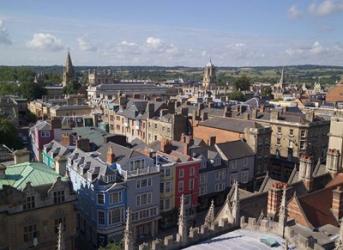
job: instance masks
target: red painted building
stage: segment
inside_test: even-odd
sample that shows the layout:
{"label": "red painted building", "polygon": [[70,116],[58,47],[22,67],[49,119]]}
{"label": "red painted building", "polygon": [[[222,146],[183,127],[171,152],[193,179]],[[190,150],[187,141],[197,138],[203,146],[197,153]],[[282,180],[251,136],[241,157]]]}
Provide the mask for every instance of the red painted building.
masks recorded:
{"label": "red painted building", "polygon": [[180,206],[180,199],[183,193],[185,200],[185,204],[187,213],[194,214],[198,204],[199,186],[199,178],[200,160],[194,160],[189,157],[189,159],[185,161],[178,162],[175,167],[175,206],[178,207]]}
{"label": "red painted building", "polygon": [[51,124],[46,121],[39,120],[34,126],[30,128],[30,132],[32,151],[33,151],[35,160],[40,161],[42,161],[42,155],[41,155],[43,148],[44,145],[50,142],[54,139],[54,131],[51,125]]}

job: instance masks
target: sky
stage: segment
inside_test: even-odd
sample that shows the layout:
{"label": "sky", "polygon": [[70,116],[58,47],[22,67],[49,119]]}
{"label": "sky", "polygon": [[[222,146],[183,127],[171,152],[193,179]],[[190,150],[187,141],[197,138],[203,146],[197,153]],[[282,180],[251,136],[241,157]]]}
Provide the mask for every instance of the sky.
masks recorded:
{"label": "sky", "polygon": [[220,66],[273,66],[306,64],[335,65],[343,66],[343,0],[133,0],[103,0],[99,1],[89,0],[0,0],[0,65],[63,65],[68,49],[75,65],[92,65],[197,66],[203,66],[211,59],[214,64]]}

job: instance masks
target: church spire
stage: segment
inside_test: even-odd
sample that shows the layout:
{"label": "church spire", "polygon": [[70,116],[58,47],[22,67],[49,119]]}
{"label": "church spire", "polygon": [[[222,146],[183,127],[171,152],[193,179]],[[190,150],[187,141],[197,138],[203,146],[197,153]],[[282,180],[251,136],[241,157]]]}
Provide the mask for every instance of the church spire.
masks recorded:
{"label": "church spire", "polygon": [[64,66],[63,73],[63,83],[62,81],[63,86],[65,86],[69,83],[73,81],[74,77],[74,69],[71,58],[69,49],[67,55]]}
{"label": "church spire", "polygon": [[131,250],[135,247],[132,246],[134,245],[132,232],[131,227],[131,213],[130,208],[127,208],[126,220],[126,224],[124,232],[124,250]]}
{"label": "church spire", "polygon": [[233,196],[232,209],[233,223],[236,224],[240,222],[240,208],[239,191],[239,185],[237,180],[234,184],[234,192]]}
{"label": "church spire", "polygon": [[214,208],[214,200],[212,200],[207,214],[205,218],[205,223],[204,223],[207,227],[211,227],[211,226],[215,219]]}
{"label": "church spire", "polygon": [[65,64],[65,68],[68,70],[70,70],[73,66],[70,54],[70,51],[68,50],[66,59]]}
{"label": "church spire", "polygon": [[281,203],[279,211],[279,222],[278,220],[279,227],[279,231],[282,236],[283,238],[284,236],[284,230],[286,225],[287,219],[287,214],[286,197],[286,193],[287,191],[286,184],[283,189],[283,191]]}
{"label": "church spire", "polygon": [[59,223],[58,230],[58,235],[57,250],[66,250],[65,244],[64,240],[63,229],[62,223]]}
{"label": "church spire", "polygon": [[178,241],[181,242],[186,242],[188,237],[187,232],[187,223],[184,198],[184,197],[183,193],[180,199],[180,208],[178,222],[178,235],[177,233]]}
{"label": "church spire", "polygon": [[282,69],[280,78],[279,83],[280,84],[282,85],[284,82],[284,66]]}

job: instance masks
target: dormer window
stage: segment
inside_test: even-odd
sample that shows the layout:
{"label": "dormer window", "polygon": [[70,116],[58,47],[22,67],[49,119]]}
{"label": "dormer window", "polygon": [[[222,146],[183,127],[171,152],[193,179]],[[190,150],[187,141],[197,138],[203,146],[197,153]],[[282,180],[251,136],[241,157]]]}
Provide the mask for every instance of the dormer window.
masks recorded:
{"label": "dormer window", "polygon": [[47,138],[50,137],[50,131],[41,131],[41,137]]}
{"label": "dormer window", "polygon": [[35,208],[35,197],[33,196],[29,196],[27,197],[26,198],[26,199],[23,205],[23,209],[26,210]]}
{"label": "dormer window", "polygon": [[114,174],[106,176],[106,181],[107,183],[114,182],[116,180],[116,176],[117,175]]}
{"label": "dormer window", "polygon": [[65,200],[65,195],[64,191],[57,191],[53,193],[54,197],[54,203],[57,204],[63,203]]}

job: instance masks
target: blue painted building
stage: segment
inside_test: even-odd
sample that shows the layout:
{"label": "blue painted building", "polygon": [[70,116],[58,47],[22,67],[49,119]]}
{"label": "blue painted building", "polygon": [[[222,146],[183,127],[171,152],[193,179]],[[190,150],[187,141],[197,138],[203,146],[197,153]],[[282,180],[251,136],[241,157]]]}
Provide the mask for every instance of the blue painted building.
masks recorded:
{"label": "blue painted building", "polygon": [[99,159],[97,153],[87,153],[77,148],[68,158],[67,171],[73,185],[73,189],[77,192],[78,200],[79,217],[78,222],[79,229],[81,233],[81,237],[88,241],[88,243],[94,247],[101,245],[106,245],[108,242],[120,240],[122,237],[125,221],[125,213],[127,196],[126,195],[126,186],[116,167],[116,164],[109,164]]}

